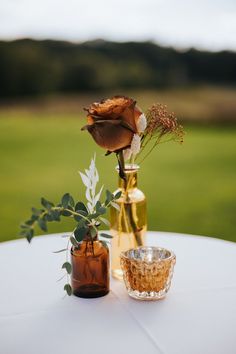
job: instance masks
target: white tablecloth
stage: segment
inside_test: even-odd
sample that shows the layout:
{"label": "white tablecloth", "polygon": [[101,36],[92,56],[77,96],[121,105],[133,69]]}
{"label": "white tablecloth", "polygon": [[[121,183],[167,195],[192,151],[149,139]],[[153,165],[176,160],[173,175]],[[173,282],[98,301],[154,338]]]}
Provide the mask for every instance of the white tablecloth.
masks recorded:
{"label": "white tablecloth", "polygon": [[34,238],[31,245],[24,240],[0,243],[0,354],[88,354],[126,354],[130,353],[141,354],[165,353],[170,354],[236,354],[236,244],[210,238],[159,232],[148,232],[148,244],[169,248],[175,252],[177,259],[171,288],[165,299],[154,302],[142,302],[129,298],[123,283],[115,280],[111,280],[111,292],[105,297],[94,299],[81,299],[73,296],[64,298],[63,285],[65,281],[55,282],[63,274],[60,269],[65,254],[52,254],[52,252],[64,247],[67,241],[59,235],[52,235]]}

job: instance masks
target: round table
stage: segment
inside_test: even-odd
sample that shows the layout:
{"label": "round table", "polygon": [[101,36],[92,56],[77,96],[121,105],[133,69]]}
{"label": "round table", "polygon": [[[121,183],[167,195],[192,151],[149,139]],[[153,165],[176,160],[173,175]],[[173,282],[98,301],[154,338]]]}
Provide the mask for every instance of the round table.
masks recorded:
{"label": "round table", "polygon": [[65,280],[57,282],[63,273],[60,268],[64,260],[64,253],[54,254],[52,252],[65,247],[67,240],[60,234],[34,238],[30,245],[24,240],[6,242],[0,244],[0,279],[1,283],[0,302],[0,354],[69,354],[73,353],[90,354],[166,353],[177,354],[236,354],[236,244],[229,242],[205,237],[159,232],[148,232],[147,244],[169,248],[175,252],[177,259],[171,288],[165,299],[153,302],[142,302],[129,298],[123,283],[112,279],[110,294],[104,297],[95,299],[82,299],[74,296],[64,297],[63,287]]}

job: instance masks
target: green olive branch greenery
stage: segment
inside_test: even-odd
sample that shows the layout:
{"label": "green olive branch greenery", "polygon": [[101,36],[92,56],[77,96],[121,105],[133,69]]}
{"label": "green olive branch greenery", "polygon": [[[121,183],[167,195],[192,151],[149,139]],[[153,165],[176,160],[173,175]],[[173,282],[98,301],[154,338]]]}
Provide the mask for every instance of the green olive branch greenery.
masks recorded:
{"label": "green olive branch greenery", "polygon": [[[104,202],[99,201],[102,191],[102,187],[98,194],[95,193],[97,183],[99,179],[94,158],[91,162],[90,169],[86,170],[86,175],[80,173],[83,182],[86,186],[86,197],[88,201],[87,206],[81,201],[75,202],[73,197],[69,193],[65,193],[62,197],[60,203],[56,204],[44,198],[41,198],[41,202],[42,208],[32,208],[32,214],[30,218],[20,225],[20,236],[25,237],[29,244],[34,236],[36,226],[38,226],[42,231],[47,232],[49,222],[60,222],[62,217],[66,217],[73,218],[76,223],[75,227],[68,239],[67,247],[54,252],[57,253],[66,252],[66,262],[63,263],[62,268],[66,273],[58,280],[62,280],[67,275],[68,284],[65,284],[64,289],[68,295],[72,295],[72,289],[69,283],[69,276],[72,271],[72,266],[68,259],[68,253],[70,242],[74,247],[78,247],[80,242],[89,237],[93,241],[96,237],[98,233],[98,227],[102,224],[109,226],[109,221],[105,218],[103,216],[111,205],[115,208],[119,210],[119,206],[115,201],[121,197],[121,192],[116,193],[115,195],[108,190],[106,190],[106,197]],[[106,233],[99,233],[104,238],[111,238],[111,235]]]}

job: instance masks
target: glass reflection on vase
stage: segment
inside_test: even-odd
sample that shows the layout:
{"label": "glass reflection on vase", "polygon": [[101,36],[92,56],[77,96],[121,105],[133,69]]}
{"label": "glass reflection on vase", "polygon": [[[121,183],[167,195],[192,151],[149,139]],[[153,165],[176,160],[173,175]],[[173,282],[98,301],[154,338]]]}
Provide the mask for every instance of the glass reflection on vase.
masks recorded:
{"label": "glass reflection on vase", "polygon": [[113,277],[120,279],[124,279],[120,265],[120,253],[129,249],[144,245],[145,239],[145,235],[147,228],[147,222],[146,199],[144,194],[137,186],[137,177],[139,166],[134,164],[125,165],[125,171],[126,180],[119,177],[119,188],[114,193],[121,191],[122,193],[120,198],[116,201],[120,208],[120,212],[111,205],[110,212],[111,234],[113,236],[112,243],[111,267]]}

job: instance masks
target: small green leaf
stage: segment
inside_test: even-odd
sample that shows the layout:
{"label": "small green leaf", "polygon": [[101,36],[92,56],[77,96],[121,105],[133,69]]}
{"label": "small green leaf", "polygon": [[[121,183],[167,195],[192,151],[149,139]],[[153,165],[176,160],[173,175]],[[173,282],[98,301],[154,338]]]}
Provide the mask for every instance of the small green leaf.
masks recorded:
{"label": "small green leaf", "polygon": [[70,284],[65,284],[64,289],[67,293],[68,296],[71,296],[72,294],[72,288]]}
{"label": "small green leaf", "polygon": [[26,221],[25,224],[28,225],[32,225],[34,222],[34,220],[30,219]]}
{"label": "small green leaf", "polygon": [[105,214],[106,212],[106,208],[102,206],[102,207],[99,208],[98,212],[101,214]]}
{"label": "small green leaf", "polygon": [[96,213],[90,214],[87,216],[90,220],[95,219],[100,215],[97,211]]}
{"label": "small green leaf", "polygon": [[70,239],[71,244],[75,247],[78,247],[78,243],[75,238],[71,236]]}
{"label": "small green leaf", "polygon": [[32,222],[36,221],[37,219],[38,221],[39,215],[32,214],[31,219]]}
{"label": "small green leaf", "polygon": [[114,237],[109,234],[105,233],[101,233],[100,236],[106,238],[110,239]]}
{"label": "small green leaf", "polygon": [[77,225],[77,228],[86,227],[87,227],[87,221],[83,219],[79,220],[79,221]]}
{"label": "small green leaf", "polygon": [[67,208],[69,204],[70,198],[71,197],[69,193],[65,193],[62,198],[61,201],[62,206],[65,208]]}
{"label": "small green leaf", "polygon": [[101,207],[102,206],[100,201],[97,201],[96,206],[95,206],[97,213]]}
{"label": "small green leaf", "polygon": [[75,231],[74,232],[75,240],[76,238],[77,242],[79,242],[83,241],[84,238],[88,232],[88,227],[82,226],[84,227],[77,227]]}
{"label": "small green leaf", "polygon": [[74,219],[79,222],[82,218],[83,220],[83,217],[82,216],[88,217],[86,216],[88,215],[87,211],[81,210],[77,210],[75,211],[79,214],[82,214],[80,215],[74,215]]}
{"label": "small green leaf", "polygon": [[51,214],[50,213],[46,213],[48,214],[45,214],[45,218],[47,222],[48,220],[49,222],[53,221],[53,218]]}
{"label": "small green leaf", "polygon": [[109,248],[108,247],[107,241],[103,240],[100,240],[101,244],[102,243],[105,248]]}
{"label": "small green leaf", "polygon": [[105,205],[109,204],[113,199],[114,197],[112,193],[108,190],[106,190],[106,198]]}
{"label": "small green leaf", "polygon": [[39,209],[32,207],[32,209],[31,209],[33,214],[37,216],[39,216],[40,215],[42,211]]}
{"label": "small green leaf", "polygon": [[46,232],[47,230],[47,225],[45,220],[41,218],[36,222],[38,222],[38,226],[39,226],[41,230]]}
{"label": "small green leaf", "polygon": [[69,262],[65,262],[62,266],[63,267],[61,268],[66,270],[68,274],[71,274],[72,270],[72,267],[70,263]]}
{"label": "small green leaf", "polygon": [[102,217],[100,217],[100,219],[103,223],[109,227],[110,227],[110,224],[109,220],[106,219]]}
{"label": "small green leaf", "polygon": [[97,236],[97,230],[93,227],[91,227],[90,230],[91,237],[94,238]]}
{"label": "small green leaf", "polygon": [[31,239],[33,238],[34,230],[32,229],[30,229],[25,232],[25,236],[28,242],[30,243]]}
{"label": "small green leaf", "polygon": [[63,210],[60,212],[62,216],[68,217],[72,215],[70,212],[71,211]]}
{"label": "small green leaf", "polygon": [[65,249],[57,250],[59,251],[55,251],[52,253],[60,253],[68,250],[67,249],[66,247]]}
{"label": "small green leaf", "polygon": [[88,216],[88,211],[84,203],[80,202],[77,202],[75,206],[75,211],[82,211],[86,213],[85,217],[87,214]]}
{"label": "small green leaf", "polygon": [[75,205],[75,203],[73,197],[70,195],[69,202],[69,207],[70,205],[73,209]]}
{"label": "small green leaf", "polygon": [[117,192],[114,196],[114,199],[119,199],[121,197],[122,193],[122,191]]}
{"label": "small green leaf", "polygon": [[51,210],[51,214],[54,221],[60,221],[60,212],[57,210]]}
{"label": "small green leaf", "polygon": [[69,206],[65,209],[69,209],[68,210],[64,210],[64,209],[60,211],[60,214],[67,217],[72,215],[72,212],[71,214],[70,210],[73,211],[71,207]]}
{"label": "small green leaf", "polygon": [[53,203],[49,201],[42,197],[41,200],[42,207],[43,205],[47,210],[51,209],[54,205]]}

